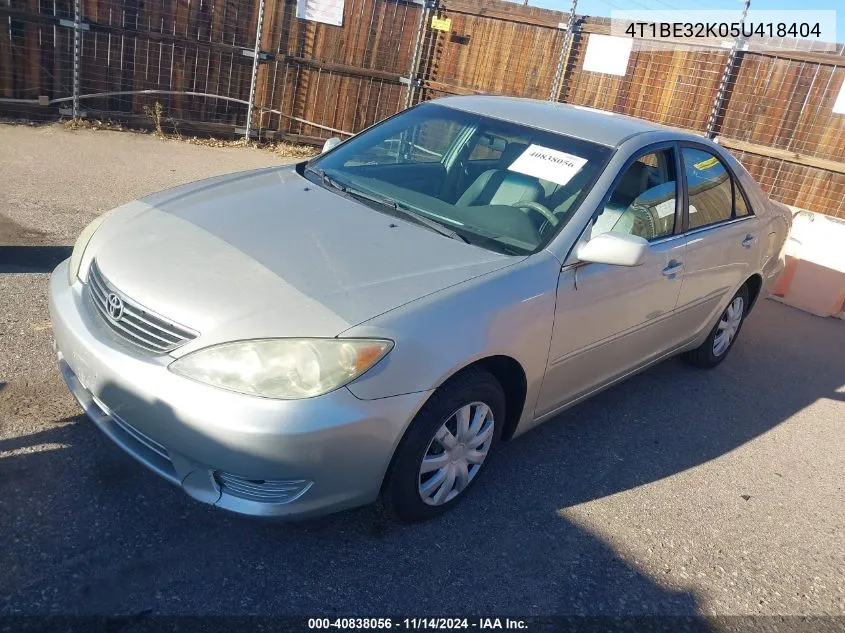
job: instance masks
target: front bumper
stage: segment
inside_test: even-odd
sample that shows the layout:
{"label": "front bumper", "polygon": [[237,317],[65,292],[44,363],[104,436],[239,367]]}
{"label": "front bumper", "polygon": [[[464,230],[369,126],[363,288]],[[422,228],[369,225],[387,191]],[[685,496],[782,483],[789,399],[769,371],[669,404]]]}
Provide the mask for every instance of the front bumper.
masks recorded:
{"label": "front bumper", "polygon": [[166,368],[173,359],[168,356],[147,356],[122,344],[92,310],[82,282],[68,284],[67,261],[56,268],[50,282],[50,310],[62,374],[72,394],[97,426],[130,455],[195,498],[206,503],[248,515],[288,517],[319,515],[375,501],[392,455],[406,427],[431,392],[422,392],[373,400],[359,400],[346,387],[313,399],[284,401],[247,396],[209,387],[174,374]]}

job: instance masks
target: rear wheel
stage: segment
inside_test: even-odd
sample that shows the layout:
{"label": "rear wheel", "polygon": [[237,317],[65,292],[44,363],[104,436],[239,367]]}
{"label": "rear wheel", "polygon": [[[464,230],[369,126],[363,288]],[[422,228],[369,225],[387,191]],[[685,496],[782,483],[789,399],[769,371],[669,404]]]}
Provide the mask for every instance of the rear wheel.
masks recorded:
{"label": "rear wheel", "polygon": [[492,375],[480,369],[471,369],[448,382],[435,392],[413,420],[394,457],[385,480],[382,491],[382,503],[395,517],[405,522],[416,522],[437,516],[455,505],[475,482],[482,471],[499,437],[505,414],[505,397],[502,387]]}
{"label": "rear wheel", "polygon": [[747,286],[743,285],[735,295],[725,309],[708,337],[701,346],[682,355],[685,361],[697,367],[708,368],[713,368],[725,359],[737,338],[742,326],[749,304],[749,295]]}

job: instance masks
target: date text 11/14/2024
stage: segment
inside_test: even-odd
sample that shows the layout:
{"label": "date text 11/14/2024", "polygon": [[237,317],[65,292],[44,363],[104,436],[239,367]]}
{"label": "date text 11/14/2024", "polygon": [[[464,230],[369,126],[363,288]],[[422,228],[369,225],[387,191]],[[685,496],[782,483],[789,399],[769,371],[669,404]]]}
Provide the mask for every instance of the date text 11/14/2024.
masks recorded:
{"label": "date text 11/14/2024", "polygon": [[527,624],[523,619],[505,618],[451,618],[429,617],[415,617],[411,618],[308,618],[308,629],[315,630],[343,629],[356,630],[384,630],[393,629],[418,630],[527,630]]}

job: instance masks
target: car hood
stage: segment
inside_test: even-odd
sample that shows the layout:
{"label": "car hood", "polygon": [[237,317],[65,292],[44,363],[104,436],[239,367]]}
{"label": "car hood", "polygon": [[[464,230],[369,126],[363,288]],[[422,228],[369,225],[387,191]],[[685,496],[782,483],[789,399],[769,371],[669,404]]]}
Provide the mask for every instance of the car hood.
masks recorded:
{"label": "car hood", "polygon": [[95,257],[103,274],[120,292],[151,310],[202,333],[198,340],[177,351],[174,356],[217,342],[247,338],[291,336],[302,337],[335,336],[354,325],[420,297],[508,265],[520,260],[444,237],[425,228],[385,214],[316,185],[299,175],[292,166],[247,172],[201,181],[156,194],[118,208],[93,236],[81,265],[84,271]]}

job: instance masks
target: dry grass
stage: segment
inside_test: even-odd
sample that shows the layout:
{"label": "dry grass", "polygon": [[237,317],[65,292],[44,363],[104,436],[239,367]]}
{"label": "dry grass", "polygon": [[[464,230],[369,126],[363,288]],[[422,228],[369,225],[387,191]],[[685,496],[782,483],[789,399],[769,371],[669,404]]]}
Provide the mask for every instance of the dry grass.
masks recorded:
{"label": "dry grass", "polygon": [[211,147],[248,147],[266,150],[283,157],[298,158],[309,158],[317,154],[318,150],[312,146],[292,143],[285,141],[248,141],[244,139],[230,140],[207,138],[176,136],[171,136],[166,138],[196,145],[201,145]]}
{"label": "dry grass", "polygon": [[[165,116],[164,112],[159,103],[154,106],[146,106],[144,110],[150,119],[153,128],[151,132],[142,131],[130,128],[118,122],[95,119],[73,119],[65,120],[61,123],[69,130],[102,130],[150,134],[162,140],[180,142],[210,147],[248,147],[268,151],[281,157],[303,159],[312,157],[318,154],[318,149],[312,146],[284,141],[257,141],[241,139],[230,140],[211,137],[186,136],[180,133],[174,120]],[[168,133],[164,131],[163,122],[173,128],[175,133]]]}
{"label": "dry grass", "polygon": [[111,121],[106,121],[95,119],[86,119],[78,118],[76,119],[69,119],[61,121],[65,128],[71,130],[87,129],[94,130],[104,130],[117,131],[136,132],[119,123]]}

